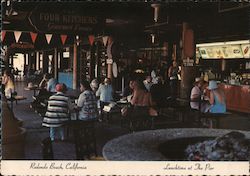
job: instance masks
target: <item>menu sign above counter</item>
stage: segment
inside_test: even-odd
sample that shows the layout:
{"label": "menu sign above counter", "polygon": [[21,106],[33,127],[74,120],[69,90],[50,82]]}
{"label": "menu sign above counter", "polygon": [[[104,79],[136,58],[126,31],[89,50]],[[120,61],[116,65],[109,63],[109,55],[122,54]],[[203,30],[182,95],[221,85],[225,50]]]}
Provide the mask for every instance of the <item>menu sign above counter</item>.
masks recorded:
{"label": "menu sign above counter", "polygon": [[242,58],[250,58],[250,43],[239,44],[235,42],[227,42],[223,43],[222,42],[218,43],[202,44],[200,44],[196,45],[196,46],[200,53],[202,59],[223,59]]}
{"label": "menu sign above counter", "polygon": [[250,44],[242,44],[241,47],[243,54],[244,58],[250,58]]}

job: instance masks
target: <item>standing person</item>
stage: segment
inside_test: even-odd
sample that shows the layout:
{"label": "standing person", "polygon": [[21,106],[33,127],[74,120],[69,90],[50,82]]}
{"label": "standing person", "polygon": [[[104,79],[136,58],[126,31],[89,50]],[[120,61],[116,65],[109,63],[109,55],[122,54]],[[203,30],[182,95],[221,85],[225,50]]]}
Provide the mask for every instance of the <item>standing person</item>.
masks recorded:
{"label": "standing person", "polygon": [[226,111],[225,95],[223,91],[219,88],[216,82],[217,81],[211,80],[213,81],[209,81],[209,85],[208,88],[210,91],[209,101],[211,105],[210,109],[209,110],[210,113],[225,113]]}
{"label": "standing person", "polygon": [[101,110],[102,110],[104,106],[109,104],[112,100],[113,102],[113,89],[112,87],[110,78],[105,78],[104,80],[104,84],[100,84],[100,85],[96,93],[96,96],[99,97],[100,97],[100,104]]}
{"label": "standing person", "polygon": [[61,141],[65,139],[64,132],[64,127],[63,129],[64,122],[68,121],[69,119],[69,111],[71,108],[71,104],[70,100],[65,94],[65,93],[67,90],[67,88],[65,84],[58,84],[56,85],[56,89],[57,93],[56,94],[49,97],[47,111],[43,120],[43,121],[42,125],[50,128],[50,135],[51,141],[54,141],[56,136],[56,133],[59,133]]}
{"label": "standing person", "polygon": [[179,71],[178,66],[176,61],[174,60],[168,70],[168,76],[170,83],[169,83],[170,85],[171,97],[175,99],[177,95],[177,91],[178,79],[178,73]]}
{"label": "standing person", "polygon": [[82,93],[81,93],[77,102],[77,106],[79,111],[79,120],[85,120],[96,119],[98,114],[97,105],[97,99],[94,93],[91,89],[90,85],[88,81],[84,81],[80,83],[80,89]]}
{"label": "standing person", "polygon": [[11,97],[11,94],[14,93],[15,86],[14,85],[14,81],[11,75],[10,71],[6,70],[5,69],[4,74],[2,80],[2,85],[4,85],[4,92],[6,97]]}

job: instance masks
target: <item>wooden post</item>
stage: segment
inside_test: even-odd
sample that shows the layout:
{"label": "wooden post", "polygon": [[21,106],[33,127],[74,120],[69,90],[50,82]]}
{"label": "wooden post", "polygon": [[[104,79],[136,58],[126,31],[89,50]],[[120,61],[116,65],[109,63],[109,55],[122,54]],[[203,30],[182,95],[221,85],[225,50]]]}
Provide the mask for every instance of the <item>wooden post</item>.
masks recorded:
{"label": "wooden post", "polygon": [[73,47],[73,88],[74,90],[77,89],[77,44],[75,43]]}
{"label": "wooden post", "polygon": [[57,49],[58,48],[54,48],[54,78],[57,79],[58,79],[58,57],[57,52],[58,54]]}
{"label": "wooden post", "polygon": [[107,77],[111,79],[112,79],[112,64],[108,64],[108,72]]}

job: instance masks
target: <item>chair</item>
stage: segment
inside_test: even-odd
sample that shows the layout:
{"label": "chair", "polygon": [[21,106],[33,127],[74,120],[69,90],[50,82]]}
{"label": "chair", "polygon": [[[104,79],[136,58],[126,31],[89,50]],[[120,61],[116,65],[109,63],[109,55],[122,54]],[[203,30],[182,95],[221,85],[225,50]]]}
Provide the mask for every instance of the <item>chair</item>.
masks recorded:
{"label": "chair", "polygon": [[96,156],[97,156],[96,145],[95,126],[95,121],[97,120],[90,120],[86,121],[78,120],[75,123],[75,125],[73,130],[75,141],[75,147],[76,155],[76,159],[81,160],[83,159],[84,160],[85,158],[90,159],[92,154],[93,154]]}
{"label": "chair", "polygon": [[49,137],[42,140],[42,145],[41,143],[42,147],[42,151],[43,159],[46,160],[52,160],[54,159],[53,152],[52,142],[50,138]]}

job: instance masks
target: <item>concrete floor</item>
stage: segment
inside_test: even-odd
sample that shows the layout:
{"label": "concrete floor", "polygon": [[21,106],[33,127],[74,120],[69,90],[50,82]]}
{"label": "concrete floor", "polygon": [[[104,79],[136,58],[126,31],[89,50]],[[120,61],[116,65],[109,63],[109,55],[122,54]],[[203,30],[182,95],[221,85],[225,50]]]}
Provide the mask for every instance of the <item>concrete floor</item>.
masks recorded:
{"label": "concrete floor", "polygon": [[[23,90],[27,83],[23,82],[16,82],[16,90],[18,94],[27,97],[27,100],[19,101],[17,105],[14,103],[13,112],[17,118],[23,120],[23,126],[27,131],[26,135],[25,158],[23,159],[36,160],[42,159],[41,140],[49,136],[49,129],[41,126],[42,118],[29,107],[32,100],[33,91],[29,91]],[[129,133],[128,129],[122,128],[120,126],[120,120],[119,115],[113,118],[112,121],[108,123],[104,122],[99,122],[96,124],[97,150],[98,155],[102,158],[102,149],[106,142],[112,139],[125,134]],[[250,129],[250,114],[245,114],[233,113],[229,117],[222,119],[220,128],[229,129],[247,130],[248,132]],[[76,160],[74,143],[67,141],[65,142],[57,142],[53,143],[54,155],[55,160]],[[163,128],[183,128],[202,127],[196,125],[192,123],[182,123],[170,120],[168,122],[164,121],[164,123],[160,121],[156,124],[156,129]]]}

